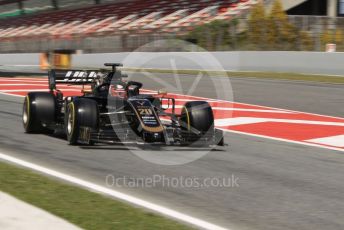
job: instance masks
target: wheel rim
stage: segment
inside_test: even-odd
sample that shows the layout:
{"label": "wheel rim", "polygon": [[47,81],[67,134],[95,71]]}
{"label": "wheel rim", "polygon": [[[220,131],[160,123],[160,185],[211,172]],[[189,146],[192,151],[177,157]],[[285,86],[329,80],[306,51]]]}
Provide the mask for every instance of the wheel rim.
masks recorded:
{"label": "wheel rim", "polygon": [[71,134],[73,130],[73,126],[74,122],[73,115],[71,112],[71,110],[68,115],[68,117],[67,130],[68,134]]}
{"label": "wheel rim", "polygon": [[29,119],[28,118],[29,114],[28,116],[28,109],[27,102],[28,104],[27,99],[24,103],[23,114],[23,122],[26,127],[27,124]]}

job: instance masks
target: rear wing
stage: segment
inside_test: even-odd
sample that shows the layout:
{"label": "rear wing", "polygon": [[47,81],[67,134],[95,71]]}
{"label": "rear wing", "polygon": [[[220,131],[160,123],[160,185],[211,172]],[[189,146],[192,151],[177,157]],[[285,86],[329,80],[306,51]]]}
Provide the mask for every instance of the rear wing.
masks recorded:
{"label": "rear wing", "polygon": [[101,72],[98,70],[62,70],[50,69],[48,73],[49,89],[52,90],[56,89],[56,84],[82,85],[91,84],[95,82],[95,80],[99,78]]}

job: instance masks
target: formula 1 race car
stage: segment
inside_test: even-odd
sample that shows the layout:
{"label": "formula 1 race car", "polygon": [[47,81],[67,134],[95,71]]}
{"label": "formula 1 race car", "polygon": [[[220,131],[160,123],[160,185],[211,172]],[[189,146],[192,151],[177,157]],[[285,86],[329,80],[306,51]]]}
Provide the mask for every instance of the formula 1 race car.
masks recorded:
{"label": "formula 1 race car", "polygon": [[[168,97],[166,92],[160,91],[155,94],[147,94],[139,93],[143,83],[132,81],[126,81],[122,79],[128,76],[116,68],[122,64],[110,63],[104,64],[112,70],[89,70],[85,71],[71,70],[50,70],[48,75],[49,85],[49,92],[30,92],[25,98],[23,108],[23,123],[26,133],[42,133],[61,132],[65,133],[70,144],[117,143],[145,143],[169,145],[180,145],[184,146],[193,145],[209,146],[216,145],[224,145],[222,130],[214,128],[214,116],[211,106],[205,101],[190,101],[185,103],[178,115],[175,111],[176,103],[174,98]],[[65,96],[56,86],[61,84],[79,85],[82,92],[81,96]]]}

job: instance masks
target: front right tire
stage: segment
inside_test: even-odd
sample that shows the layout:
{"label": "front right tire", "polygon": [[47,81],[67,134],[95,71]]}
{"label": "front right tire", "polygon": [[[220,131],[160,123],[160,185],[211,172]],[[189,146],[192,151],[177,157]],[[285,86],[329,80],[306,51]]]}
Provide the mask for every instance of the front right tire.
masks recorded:
{"label": "front right tire", "polygon": [[65,116],[65,130],[67,137],[68,142],[72,145],[77,145],[80,138],[80,130],[83,128],[97,129],[98,125],[98,118],[99,114],[97,102],[91,99],[83,98],[78,98],[73,101],[67,104]]}

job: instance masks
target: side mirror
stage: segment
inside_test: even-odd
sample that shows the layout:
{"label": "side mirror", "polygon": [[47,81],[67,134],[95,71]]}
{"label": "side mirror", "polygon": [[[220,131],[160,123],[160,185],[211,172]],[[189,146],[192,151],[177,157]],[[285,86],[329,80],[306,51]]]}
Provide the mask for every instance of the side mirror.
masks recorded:
{"label": "side mirror", "polygon": [[174,107],[174,102],[172,98],[160,98],[161,108],[161,109],[166,110],[175,108]]}

